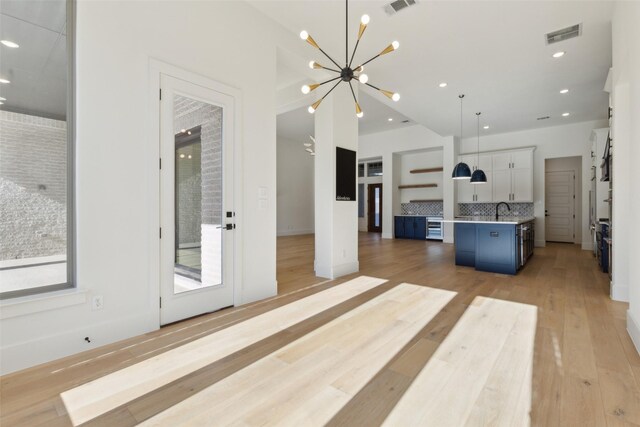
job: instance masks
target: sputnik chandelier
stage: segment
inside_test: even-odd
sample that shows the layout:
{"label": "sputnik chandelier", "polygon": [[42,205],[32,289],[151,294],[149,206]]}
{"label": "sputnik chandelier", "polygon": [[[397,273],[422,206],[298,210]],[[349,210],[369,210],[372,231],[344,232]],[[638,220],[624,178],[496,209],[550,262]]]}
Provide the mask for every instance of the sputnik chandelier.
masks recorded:
{"label": "sputnik chandelier", "polygon": [[352,80],[356,80],[378,91],[389,98],[397,102],[400,98],[400,94],[390,91],[381,89],[373,85],[368,83],[368,76],[363,73],[365,65],[381,56],[397,50],[399,46],[398,42],[394,41],[379,53],[370,59],[357,66],[352,68],[353,61],[360,41],[367,26],[370,20],[368,14],[361,17],[356,44],[350,58],[349,57],[349,45],[348,36],[349,32],[348,23],[348,0],[345,0],[346,6],[345,61],[344,67],[340,65],[324,51],[308,33],[307,31],[302,31],[299,36],[315,48],[316,48],[334,64],[338,68],[326,67],[315,61],[309,62],[309,67],[313,69],[324,69],[339,74],[338,76],[320,83],[316,83],[302,86],[302,93],[307,94],[313,91],[323,85],[336,81],[335,85],[318,100],[308,107],[309,113],[314,113],[322,102],[340,83],[345,82],[349,84],[355,103],[356,116],[359,118],[363,117],[363,113],[353,89]]}

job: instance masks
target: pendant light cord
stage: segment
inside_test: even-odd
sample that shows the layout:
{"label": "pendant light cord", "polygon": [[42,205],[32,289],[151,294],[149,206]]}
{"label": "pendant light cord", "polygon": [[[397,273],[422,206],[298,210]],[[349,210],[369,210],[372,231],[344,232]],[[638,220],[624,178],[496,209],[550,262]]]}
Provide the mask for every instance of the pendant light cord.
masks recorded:
{"label": "pendant light cord", "polygon": [[477,153],[478,169],[480,169],[479,166],[479,142],[480,138],[479,134],[480,130],[479,117],[480,119],[481,112],[477,112],[479,113],[476,113],[477,117]]}
{"label": "pendant light cord", "polygon": [[463,99],[465,95],[464,94],[460,94],[462,95],[459,95],[460,101],[460,142],[462,142],[463,128]]}

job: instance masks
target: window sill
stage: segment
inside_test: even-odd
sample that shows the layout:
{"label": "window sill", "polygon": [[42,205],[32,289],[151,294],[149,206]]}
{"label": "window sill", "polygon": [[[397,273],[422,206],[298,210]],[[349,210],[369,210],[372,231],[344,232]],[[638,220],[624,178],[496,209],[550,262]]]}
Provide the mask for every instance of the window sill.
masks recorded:
{"label": "window sill", "polygon": [[50,310],[86,303],[88,291],[76,289],[70,289],[66,290],[56,291],[43,294],[27,296],[6,300],[0,302],[0,320],[17,317]]}

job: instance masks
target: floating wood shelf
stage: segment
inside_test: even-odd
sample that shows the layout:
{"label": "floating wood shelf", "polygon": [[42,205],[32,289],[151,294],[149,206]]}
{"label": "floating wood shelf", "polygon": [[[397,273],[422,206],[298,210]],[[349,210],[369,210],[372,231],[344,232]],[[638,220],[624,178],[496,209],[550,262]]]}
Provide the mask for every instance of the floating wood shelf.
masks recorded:
{"label": "floating wood shelf", "polygon": [[435,183],[430,183],[428,184],[419,184],[403,185],[399,185],[398,188],[401,189],[421,188],[432,188],[437,187],[437,184]]}
{"label": "floating wood shelf", "polygon": [[410,203],[414,203],[431,202],[441,202],[444,200],[442,199],[420,199],[416,200],[410,200]]}
{"label": "floating wood shelf", "polygon": [[416,169],[410,170],[410,173],[413,174],[427,173],[436,172],[441,172],[443,171],[443,167],[434,167],[436,168],[432,168]]}

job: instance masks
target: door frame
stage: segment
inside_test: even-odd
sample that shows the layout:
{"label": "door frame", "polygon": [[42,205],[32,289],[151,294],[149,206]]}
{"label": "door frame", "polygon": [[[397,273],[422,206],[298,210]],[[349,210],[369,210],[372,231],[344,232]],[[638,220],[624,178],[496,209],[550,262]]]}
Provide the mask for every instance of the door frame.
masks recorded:
{"label": "door frame", "polygon": [[[383,183],[372,183],[367,185],[367,207],[366,205],[367,213],[367,232],[382,232],[383,208]],[[380,223],[379,230],[371,230],[376,227],[372,225],[374,219],[374,215],[371,215],[370,207],[375,206],[375,198],[372,197],[375,188],[380,188]]]}
{"label": "door frame", "polygon": [[147,171],[148,239],[149,251],[157,255],[150,257],[148,268],[148,292],[151,305],[154,309],[156,326],[161,327],[161,313],[160,308],[161,282],[160,214],[161,210],[160,199],[160,173],[161,121],[160,99],[161,75],[163,74],[214,90],[234,98],[234,118],[233,129],[235,137],[233,143],[233,194],[236,227],[233,254],[233,305],[236,306],[242,303],[243,280],[243,256],[244,231],[242,190],[243,186],[241,167],[243,134],[242,129],[242,94],[241,90],[204,76],[154,58],[149,58],[148,117],[147,139],[146,143],[148,155],[145,163]]}

